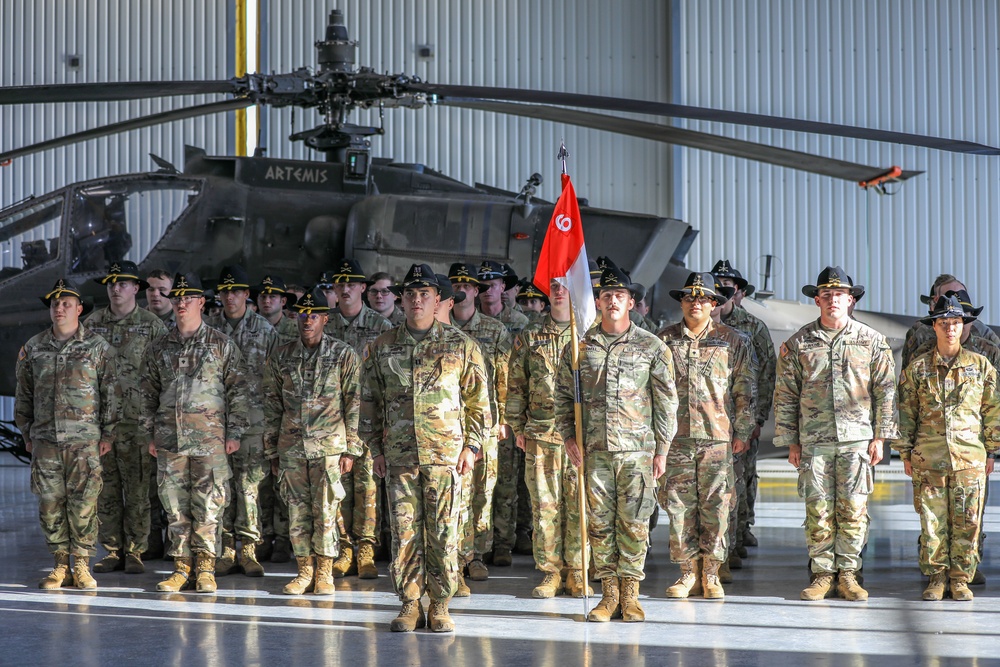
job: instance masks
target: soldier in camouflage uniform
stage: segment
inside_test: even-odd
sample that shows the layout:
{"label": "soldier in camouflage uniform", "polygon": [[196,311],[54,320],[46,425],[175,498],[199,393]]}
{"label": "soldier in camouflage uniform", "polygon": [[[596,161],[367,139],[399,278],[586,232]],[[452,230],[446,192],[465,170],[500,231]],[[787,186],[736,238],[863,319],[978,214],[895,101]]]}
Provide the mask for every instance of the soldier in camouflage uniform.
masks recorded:
{"label": "soldier in camouflage uniform", "polygon": [[174,314],[168,296],[170,290],[172,286],[172,276],[162,269],[154,269],[147,274],[145,293],[147,301],[147,309],[158,317],[165,326],[169,328],[174,321]]}
{"label": "soldier in camouflage uniform", "polygon": [[360,359],[350,346],[324,333],[329,311],[323,291],[316,289],[292,307],[298,312],[300,339],[279,347],[268,359],[264,385],[265,452],[288,508],[290,532],[299,573],[282,591],[297,596],[310,591],[320,595],[333,595],[333,562],[337,555],[339,538],[336,518],[339,514],[339,503],[345,494],[340,478],[352,468],[355,457],[362,453],[357,434],[360,399]]}
{"label": "soldier in camouflage uniform", "polygon": [[549,302],[548,297],[535,286],[528,278],[520,280],[516,300],[522,311],[529,320],[529,324],[538,324],[543,322],[549,309]]}
{"label": "soldier in camouflage uniform", "polygon": [[676,431],[677,394],[670,350],[661,340],[631,323],[627,313],[635,304],[628,277],[614,266],[603,271],[598,288],[601,322],[591,327],[579,345],[579,389],[582,408],[582,444],[576,441],[575,397],[570,345],[564,350],[557,374],[555,401],[555,426],[574,465],[582,465],[581,448],[586,458],[585,470],[588,496],[588,531],[597,574],[602,583],[602,601],[587,615],[590,621],[607,622],[620,612],[626,622],[644,621],[644,613],[638,601],[639,583],[643,578],[649,528],[647,524],[656,506],[655,480],[663,474],[670,445]]}
{"label": "soldier in camouflage uniform", "polygon": [[105,277],[94,281],[106,285],[110,305],[91,314],[86,321],[87,327],[111,343],[116,375],[121,386],[122,412],[111,451],[102,461],[103,488],[98,503],[99,538],[108,555],[94,566],[94,572],[103,573],[125,568],[125,573],[134,574],[145,572],[141,556],[147,549],[150,530],[150,481],[155,462],[147,451],[148,443],[138,438],[140,364],[146,347],[152,340],[166,332],[166,327],[156,314],[138,307],[136,300],[138,292],[149,286],[139,278],[137,266],[131,261],[112,262]]}
{"label": "soldier in camouflage uniform", "polygon": [[728,534],[734,489],[733,455],[745,451],[755,426],[754,383],[756,373],[748,343],[743,335],[726,325],[713,323],[711,311],[729,301],[710,273],[691,273],[682,289],[670,290],[670,296],[681,303],[683,321],[667,327],[658,334],[671,350],[679,405],[677,416],[678,430],[670,449],[658,500],[670,517],[670,561],[681,564],[682,576],[665,592],[668,598],[685,598],[700,589],[706,599],[720,599],[725,597],[718,572],[728,556]]}
{"label": "soldier in camouflage uniform", "polygon": [[405,322],[405,316],[401,308],[397,307],[395,294],[389,288],[395,284],[389,273],[381,272],[375,272],[368,280],[366,293],[369,306],[376,312],[390,322],[394,328]]}
{"label": "soldier in camouflage uniform", "polygon": [[[373,474],[371,453],[365,448],[351,471],[341,478],[347,495],[341,505],[342,524],[345,532],[341,537],[340,555],[334,565],[334,576],[341,577],[354,571],[355,562],[352,541],[357,545],[356,571],[360,579],[377,579],[378,571],[374,561],[374,549],[379,539],[378,495],[379,487]],[[364,304],[362,296],[367,287],[367,279],[356,259],[342,259],[337,270],[331,273],[332,289],[338,299],[338,310],[330,313],[326,333],[350,345],[360,357],[365,348],[381,334],[393,328],[389,321]]]}
{"label": "soldier in camouflage uniform", "polygon": [[[404,605],[391,626],[392,631],[411,631],[428,623],[434,632],[454,631],[447,605],[457,589],[460,576],[458,554],[461,476],[470,473],[487,436],[492,420],[484,359],[477,345],[462,333],[435,321],[435,308],[439,299],[437,279],[428,265],[413,265],[403,280],[402,293],[406,324],[380,336],[364,352],[360,434],[372,453],[375,473],[387,477],[391,511],[393,560],[390,569],[394,588]],[[431,602],[426,622],[420,599],[426,591]]]}
{"label": "soldier in camouflage uniform", "polygon": [[575,598],[591,593],[582,566],[583,537],[580,528],[578,471],[569,460],[562,439],[555,428],[554,402],[556,374],[563,351],[571,340],[569,291],[555,279],[550,285],[551,311],[541,322],[527,326],[515,340],[509,368],[506,418],[515,435],[518,448],[525,452],[526,463],[525,474],[533,512],[533,552],[536,568],[545,574],[543,580],[531,593],[535,598],[550,598],[564,591]]}
{"label": "soldier in camouflage uniform", "polygon": [[[145,278],[148,285],[145,291],[147,302],[147,310],[157,315],[167,329],[175,326],[174,312],[168,296],[172,285],[173,275],[162,269],[151,269]],[[150,477],[148,485],[150,493],[149,499],[150,507],[150,528],[147,551],[142,555],[145,560],[162,558],[164,554],[165,517],[158,493],[156,463],[152,461],[150,467]]]}
{"label": "soldier in camouflage uniform", "polygon": [[[236,571],[238,565],[247,577],[262,577],[265,572],[257,559],[256,548],[261,539],[259,488],[265,478],[267,467],[263,453],[263,413],[262,409],[263,379],[266,359],[278,342],[277,333],[266,319],[249,308],[247,301],[250,295],[249,275],[240,265],[223,266],[216,289],[223,306],[221,314],[204,318],[206,323],[232,339],[239,348],[245,380],[248,420],[248,426],[242,434],[240,447],[228,457],[232,473],[228,503],[222,518],[221,553],[216,565],[216,574],[222,576]],[[242,544],[237,555],[235,542],[238,538]]]}
{"label": "soldier in camouflage uniform", "polygon": [[[97,588],[88,566],[98,535],[97,504],[102,485],[101,456],[110,451],[119,419],[120,390],[114,371],[113,351],[104,339],[80,324],[79,317],[84,311],[79,291],[61,278],[41,300],[49,309],[52,327],[30,339],[19,351],[16,368],[15,422],[23,437],[26,449],[31,455],[31,491],[39,497],[39,519],[49,550],[54,555],[55,567],[38,585],[43,589],[56,589],[69,584],[88,589]],[[75,558],[71,573],[69,560],[70,554]]]}
{"label": "soldier in camouflage uniform", "polygon": [[899,386],[899,439],[894,444],[904,463],[905,472],[913,478],[914,506],[921,520],[920,570],[931,579],[922,597],[926,600],[942,600],[948,580],[954,600],[970,600],[974,597],[968,586],[981,558],[977,546],[981,529],[985,486],[993,468],[993,458],[1000,449],[1000,396],[997,389],[997,371],[987,358],[962,348],[962,331],[977,318],[965,312],[957,296],[938,298],[933,314],[921,322],[933,327],[937,341],[933,349],[914,358],[901,376]]}
{"label": "soldier in camouflage uniform", "polygon": [[856,580],[861,566],[861,550],[867,539],[868,525],[867,500],[874,487],[873,466],[881,460],[883,440],[896,438],[894,361],[885,336],[848,316],[848,304],[864,287],[854,286],[841,267],[828,267],[821,272],[816,285],[805,285],[801,291],[820,308],[820,319],[801,328],[782,345],[778,361],[774,405],[776,426],[775,447],[789,447],[789,462],[799,470],[798,490],[806,506],[805,530],[813,578],[800,597],[807,600],[819,600],[833,593],[835,577],[840,579],[836,590],[847,600],[866,600],[867,593]]}
{"label": "soldier in camouflage uniform", "polygon": [[[503,416],[507,395],[507,371],[512,345],[512,337],[503,323],[478,311],[475,307],[476,296],[487,290],[473,269],[468,263],[453,263],[450,268],[448,277],[457,299],[451,314],[451,324],[478,343],[486,363],[491,413],[495,418],[471,476],[466,482],[468,489],[464,497],[469,503],[460,551],[460,561],[468,568],[469,576],[476,581],[487,580],[489,573],[482,556],[494,547],[494,565],[507,566],[511,564],[511,550],[514,545],[514,508],[512,504],[502,509],[494,506],[501,498],[494,487],[504,475],[511,476],[515,460],[508,454],[505,468],[500,468],[504,453],[500,449],[498,435],[507,436],[507,430]],[[496,536],[495,522],[500,515],[507,529],[506,540]],[[512,502],[509,486],[502,497]]]}
{"label": "soldier in camouflage uniform", "polygon": [[745,546],[757,546],[757,541],[750,529],[755,521],[755,504],[758,483],[757,466],[760,430],[769,417],[774,393],[776,357],[770,333],[764,322],[741,307],[742,300],[753,293],[754,287],[726,260],[720,260],[713,268],[712,272],[719,284],[734,290],[733,298],[721,306],[720,315],[723,323],[747,335],[750,339],[757,367],[755,382],[756,412],[756,425],[750,439],[747,451],[736,456],[735,468],[742,480],[738,479],[736,487],[739,494],[737,501],[738,517],[733,535],[736,557],[731,559],[731,564],[740,566],[739,559],[746,556]]}
{"label": "soldier in camouflage uniform", "polygon": [[292,309],[298,297],[293,293],[286,290],[285,280],[278,276],[266,275],[253,291],[257,293],[256,300],[258,307],[258,313],[268,321],[274,329],[278,338],[277,345],[282,345],[299,340],[299,329],[294,318],[289,317],[284,314],[287,309]]}
{"label": "soldier in camouflage uniform", "polygon": [[198,592],[213,592],[217,589],[214,576],[220,521],[226,504],[231,474],[227,456],[240,449],[242,435],[248,426],[246,381],[239,348],[233,340],[203,322],[204,291],[197,277],[177,274],[170,295],[176,317],[176,326],[147,346],[142,365],[140,434],[149,444],[149,452],[157,458],[159,495],[168,517],[169,555],[174,557],[175,572],[156,586],[159,591],[175,592],[188,587],[192,568],[192,556],[196,557],[197,587]]}

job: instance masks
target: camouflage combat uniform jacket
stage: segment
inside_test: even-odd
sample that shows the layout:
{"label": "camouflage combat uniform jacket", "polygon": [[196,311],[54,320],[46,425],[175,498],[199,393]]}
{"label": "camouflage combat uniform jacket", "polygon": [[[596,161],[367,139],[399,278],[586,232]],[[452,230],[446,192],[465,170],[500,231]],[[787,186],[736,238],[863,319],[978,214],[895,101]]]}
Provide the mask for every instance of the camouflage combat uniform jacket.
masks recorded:
{"label": "camouflage combat uniform jacket", "polygon": [[525,328],[515,340],[509,367],[507,400],[505,413],[508,422],[515,434],[522,434],[528,439],[562,445],[562,440],[555,428],[555,392],[557,371],[564,350],[571,340],[572,334],[568,323],[558,324],[549,315],[542,322]]}
{"label": "camouflage combat uniform jacket", "polygon": [[362,354],[365,348],[381,334],[394,328],[388,320],[366,305],[362,305],[361,310],[356,318],[350,322],[338,311],[330,311],[329,320],[325,328],[325,333],[348,344],[358,355]]}
{"label": "camouflage combat uniform jacket", "polygon": [[818,319],[799,330],[782,345],[778,361],[774,404],[776,427],[774,446],[826,444],[896,437],[894,360],[885,337],[873,329],[851,318],[841,331],[827,330]]}
{"label": "camouflage combat uniform jacket", "polygon": [[476,310],[471,318],[463,325],[458,325],[452,313],[452,326],[477,342],[487,365],[487,375],[490,385],[490,402],[491,412],[498,423],[506,423],[504,414],[508,390],[508,369],[512,348],[512,338],[505,325],[497,319],[483,314]]}
{"label": "camouflage combat uniform jacket", "polygon": [[207,456],[218,453],[225,440],[239,440],[247,429],[247,404],[244,373],[241,364],[240,350],[230,338],[203,323],[191,338],[183,339],[175,328],[154,341],[147,347],[142,364],[140,434],[146,442],[154,442],[158,449],[190,456]]}
{"label": "camouflage combat uniform jacket", "polygon": [[445,327],[437,321],[419,343],[410,334],[405,324],[381,335],[364,351],[363,360],[360,436],[370,449],[373,457],[383,455],[388,466],[455,465],[465,443],[482,448],[494,419],[491,413],[485,363],[477,343],[453,327]]}
{"label": "camouflage combat uniform jacket", "polygon": [[[905,370],[921,351],[927,343],[936,344],[936,337],[933,327],[917,321],[906,333],[901,355],[901,367]],[[995,345],[1000,347],[1000,337],[988,326],[978,320],[971,324],[970,340],[974,338],[984,338]]]}
{"label": "camouflage combat uniform jacket", "polygon": [[105,339],[81,325],[75,335],[65,342],[56,341],[50,328],[32,337],[20,350],[16,365],[15,423],[27,441],[45,443],[66,449],[83,445],[97,445],[100,441],[112,443],[120,415],[120,389],[115,374],[112,349]]}
{"label": "camouflage combat uniform jacket", "polygon": [[121,421],[123,425],[134,425],[138,423],[141,405],[139,388],[141,363],[144,352],[149,343],[167,332],[167,328],[158,316],[137,306],[132,312],[119,319],[115,318],[109,307],[102,308],[89,316],[86,321],[86,326],[92,331],[100,335],[111,345],[117,378],[121,387],[122,399],[122,408]]}
{"label": "camouflage combat uniform jacket", "polygon": [[297,323],[294,319],[283,314],[281,318],[278,322],[277,326],[272,325],[276,332],[278,338],[276,345],[284,345],[299,339],[300,336]]}
{"label": "camouflage combat uniform jacket", "polygon": [[402,309],[397,306],[393,310],[391,315],[387,318],[391,325],[395,327],[405,323],[405,314]]}
{"label": "camouflage combat uniform jacket", "polygon": [[916,468],[943,471],[985,469],[987,452],[996,453],[1000,450],[1000,394],[997,389],[997,372],[991,363],[981,355],[962,349],[950,367],[945,364],[936,349],[916,357],[904,371],[899,381],[899,439],[892,444],[904,461],[911,461]]}
{"label": "camouflage combat uniform jacket", "polygon": [[[1000,371],[1000,345],[995,344],[989,339],[985,337],[977,335],[970,335],[962,344],[963,349],[986,357],[994,367]],[[915,359],[934,350],[937,344],[936,337],[927,341],[918,348],[913,354],[912,359]]]}
{"label": "camouflage combat uniform jacket", "polygon": [[[673,361],[669,348],[654,335],[630,323],[629,330],[608,346],[599,325],[592,326],[580,343],[579,365],[581,402],[584,406],[582,428],[584,443],[578,443],[585,453],[598,451],[619,452],[647,451],[666,456],[677,429],[676,415],[678,402]],[[572,351],[567,347],[563,352],[556,378],[555,419],[556,430],[563,439],[575,438],[574,385],[571,364]]]}
{"label": "camouflage combat uniform jacket", "polygon": [[527,316],[521,311],[513,309],[505,304],[499,314],[494,318],[500,321],[505,325],[512,336],[516,335],[526,327],[529,323]]}
{"label": "camouflage combat uniform jacket", "polygon": [[324,334],[317,349],[308,349],[298,340],[280,347],[268,358],[264,386],[264,414],[265,418],[264,453],[266,458],[273,459],[280,455],[287,458],[306,459],[346,454],[356,457],[361,455],[362,449],[357,435],[360,403],[360,359],[348,345]]}
{"label": "camouflage combat uniform jacket", "polygon": [[775,385],[776,357],[770,333],[764,322],[737,305],[723,318],[723,323],[747,335],[750,339],[755,354],[757,367],[756,382],[756,422],[762,425],[769,417],[772,405]]}
{"label": "camouflage combat uniform jacket", "polygon": [[754,390],[755,369],[746,337],[731,327],[710,322],[700,338],[694,337],[683,321],[664,328],[658,335],[670,349],[675,372],[678,402],[676,438],[730,442],[733,436],[747,442],[755,427]]}

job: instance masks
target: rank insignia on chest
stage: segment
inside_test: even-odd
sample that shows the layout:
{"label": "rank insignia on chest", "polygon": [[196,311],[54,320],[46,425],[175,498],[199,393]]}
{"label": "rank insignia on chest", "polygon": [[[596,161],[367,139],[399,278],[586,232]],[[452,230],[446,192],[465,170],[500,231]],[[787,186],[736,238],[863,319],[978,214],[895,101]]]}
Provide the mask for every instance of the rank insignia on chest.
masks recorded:
{"label": "rank insignia on chest", "polygon": [[303,372],[303,377],[305,381],[310,382],[314,381],[315,375],[315,371],[310,369]]}
{"label": "rank insignia on chest", "polygon": [[123,341],[121,333],[116,333],[112,338],[112,345],[116,347],[120,347]]}
{"label": "rank insignia on chest", "polygon": [[182,369],[186,369],[190,367],[190,360],[187,356],[183,356],[178,359],[178,367]]}

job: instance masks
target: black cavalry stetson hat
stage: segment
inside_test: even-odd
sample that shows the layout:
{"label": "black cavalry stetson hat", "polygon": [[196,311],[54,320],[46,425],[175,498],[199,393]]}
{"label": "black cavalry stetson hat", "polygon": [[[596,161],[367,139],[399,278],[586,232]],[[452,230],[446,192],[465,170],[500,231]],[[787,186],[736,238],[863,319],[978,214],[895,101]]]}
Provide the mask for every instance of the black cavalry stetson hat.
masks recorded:
{"label": "black cavalry stetson hat", "polygon": [[945,296],[955,296],[959,301],[966,313],[968,313],[975,317],[978,317],[984,309],[984,306],[975,307],[972,303],[971,297],[966,289],[948,291]]}
{"label": "black cavalry stetson hat", "polygon": [[42,297],[39,298],[45,306],[49,307],[52,299],[57,299],[66,296],[74,296],[83,303],[83,299],[78,289],[71,283],[60,277],[55,283],[52,289]]}
{"label": "black cavalry stetson hat", "polygon": [[292,309],[301,314],[326,313],[329,309],[328,301],[322,288],[315,286],[309,291],[305,293],[301,299],[291,306]]}
{"label": "black cavalry stetson hat", "polygon": [[407,273],[400,285],[388,287],[395,295],[401,295],[404,290],[408,288],[421,287],[432,287],[436,289],[440,292],[440,286],[438,282],[437,275],[427,264],[413,264]]}
{"label": "black cavalry stetson hat", "polygon": [[848,289],[851,295],[856,298],[866,292],[864,286],[858,285],[854,285],[852,280],[848,274],[839,266],[834,267],[828,266],[819,274],[815,285],[806,285],[801,288],[801,293],[810,298],[816,298],[820,289]]}
{"label": "black cavalry stetson hat", "polygon": [[449,278],[449,276],[441,274],[434,274],[439,284],[439,290],[442,301],[452,298],[458,303],[464,301],[466,297],[466,292],[460,292],[456,293]]}
{"label": "black cavalry stetson hat", "polygon": [[[509,276],[503,265],[492,260],[484,260],[480,265],[478,272],[478,277],[480,281],[486,281],[495,279],[499,279],[503,281],[505,291],[511,288],[518,281],[512,270]],[[513,281],[510,280],[513,276]]]}
{"label": "black cavalry stetson hat", "polygon": [[948,292],[946,296],[938,299],[936,306],[928,317],[922,318],[919,321],[932,327],[935,320],[942,319],[961,318],[966,325],[977,320],[976,316],[966,311],[955,292]]}
{"label": "black cavalry stetson hat", "polygon": [[529,279],[525,278],[520,281],[520,287],[516,297],[517,300],[523,299],[536,298],[541,299],[548,303],[548,299],[546,295],[539,290]]}
{"label": "black cavalry stetson hat", "polygon": [[600,292],[605,289],[627,289],[634,299],[638,299],[635,287],[628,276],[623,270],[611,263],[605,266],[602,270],[600,279],[594,289],[595,296],[599,296]]}
{"label": "black cavalry stetson hat", "polygon": [[727,289],[717,285],[715,276],[708,272],[693,272],[688,277],[683,288],[669,291],[669,295],[679,302],[686,296],[705,297],[715,300],[718,306],[728,301],[732,293],[731,288]]}
{"label": "black cavalry stetson hat", "polygon": [[106,275],[102,278],[95,278],[94,282],[104,285],[129,280],[137,282],[139,286],[139,290],[146,290],[150,285],[139,277],[139,271],[137,266],[134,262],[126,260],[117,261],[110,262]]}
{"label": "black cavalry stetson hat", "polygon": [[479,278],[477,271],[471,264],[464,262],[461,262],[452,264],[447,275],[451,283],[467,283],[476,285],[481,293],[486,287]]}
{"label": "black cavalry stetson hat", "polygon": [[348,258],[344,258],[339,262],[337,270],[332,272],[331,276],[333,283],[343,284],[344,283],[367,283],[367,278],[356,259]]}
{"label": "black cavalry stetson hat", "polygon": [[723,259],[716,262],[711,271],[716,278],[728,278],[732,280],[740,290],[745,290],[749,283],[742,275],[740,271],[734,268],[727,259]]}
{"label": "black cavalry stetson hat", "polygon": [[250,281],[249,276],[245,269],[239,265],[230,265],[222,268],[218,282],[216,286],[216,292],[241,289],[250,290]]}
{"label": "black cavalry stetson hat", "polygon": [[168,294],[169,298],[188,296],[205,296],[201,280],[196,276],[192,274],[186,274],[176,273],[172,287]]}
{"label": "black cavalry stetson hat", "polygon": [[295,304],[297,297],[295,293],[287,291],[285,282],[280,276],[265,275],[260,284],[251,289],[258,295],[272,295],[276,294],[284,297],[287,299],[285,307],[290,308]]}

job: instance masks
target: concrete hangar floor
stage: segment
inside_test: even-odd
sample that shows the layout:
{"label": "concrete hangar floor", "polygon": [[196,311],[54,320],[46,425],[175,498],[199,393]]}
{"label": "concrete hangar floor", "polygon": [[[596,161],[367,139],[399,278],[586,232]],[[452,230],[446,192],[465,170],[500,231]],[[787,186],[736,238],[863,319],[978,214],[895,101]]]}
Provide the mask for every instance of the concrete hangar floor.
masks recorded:
{"label": "concrete hangar floor", "polygon": [[37,524],[37,505],[28,488],[28,467],[9,459],[0,463],[0,665],[423,665],[527,666],[532,665],[840,665],[851,666],[1000,664],[996,631],[1000,617],[1000,488],[994,487],[987,515],[986,587],[975,587],[973,602],[923,602],[920,598],[924,582],[916,567],[917,522],[910,487],[897,459],[889,469],[880,465],[877,488],[871,504],[872,526],[864,579],[872,598],[866,603],[800,601],[798,592],[807,584],[801,501],[796,497],[794,472],[781,460],[763,461],[756,531],[760,543],[726,590],[726,601],[668,601],[662,596],[679,572],[668,560],[666,517],[657,525],[641,591],[646,623],[584,623],[584,601],[566,597],[535,601],[529,594],[540,579],[529,556],[515,556],[513,568],[492,568],[488,582],[471,582],[473,596],[450,605],[458,630],[452,635],[390,633],[387,626],[399,607],[382,563],[379,580],[340,579],[335,597],[288,597],[279,592],[292,575],[293,564],[265,564],[267,576],[258,580],[236,575],[219,578],[219,593],[210,597],[192,592],[173,595],[155,593],[155,585],[171,568],[167,561],[151,561],[144,575],[98,574],[98,591],[39,591],[36,583],[52,566]]}

